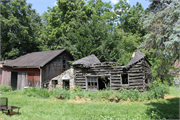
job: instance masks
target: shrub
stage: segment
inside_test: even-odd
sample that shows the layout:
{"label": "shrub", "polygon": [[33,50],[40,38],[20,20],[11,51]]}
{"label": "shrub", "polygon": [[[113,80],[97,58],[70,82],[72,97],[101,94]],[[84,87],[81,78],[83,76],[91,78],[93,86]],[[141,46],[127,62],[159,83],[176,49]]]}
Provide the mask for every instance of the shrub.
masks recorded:
{"label": "shrub", "polygon": [[73,92],[82,91],[82,88],[81,87],[77,85],[77,87],[76,85],[73,89]]}
{"label": "shrub", "polygon": [[128,91],[128,98],[132,101],[137,101],[139,98],[140,94],[138,90],[136,88],[135,90],[131,89]]}
{"label": "shrub", "polygon": [[39,88],[32,87],[34,88],[29,88],[24,90],[24,94],[25,94],[30,97],[32,96],[33,97],[37,97],[48,98],[49,97],[49,93],[47,89]]}
{"label": "shrub", "polygon": [[122,100],[126,101],[128,98],[128,91],[126,89],[122,88],[119,90],[121,94],[121,100]]}
{"label": "shrub", "polygon": [[121,97],[120,93],[116,92],[115,92],[109,96],[108,100],[112,102],[119,102],[119,101]]}
{"label": "shrub", "polygon": [[0,92],[7,92],[12,91],[12,87],[11,86],[1,85],[0,86]]}
{"label": "shrub", "polygon": [[71,91],[60,88],[55,88],[53,92],[54,97],[58,99],[69,99],[70,97],[70,92]]}

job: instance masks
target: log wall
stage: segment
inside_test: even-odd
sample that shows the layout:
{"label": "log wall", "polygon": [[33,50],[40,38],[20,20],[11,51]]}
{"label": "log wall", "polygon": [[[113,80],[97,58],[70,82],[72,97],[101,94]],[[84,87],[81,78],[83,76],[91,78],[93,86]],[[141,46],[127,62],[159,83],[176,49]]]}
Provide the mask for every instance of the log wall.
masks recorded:
{"label": "log wall", "polygon": [[[75,75],[75,85],[82,86],[80,87],[84,90],[86,90],[87,83],[86,83],[88,75],[89,76],[99,77],[104,76],[109,76],[110,80],[110,88],[115,90],[119,90],[121,88],[137,88],[143,90],[145,90],[148,84],[151,80],[152,73],[149,64],[144,60],[142,60],[134,65],[128,69],[127,70],[125,69],[121,66],[103,65],[99,65],[89,67],[91,68],[75,67],[74,65]],[[123,84],[122,81],[122,76],[123,74],[127,74],[128,76],[128,84]],[[145,83],[145,81],[147,78],[148,77],[148,83]]]}

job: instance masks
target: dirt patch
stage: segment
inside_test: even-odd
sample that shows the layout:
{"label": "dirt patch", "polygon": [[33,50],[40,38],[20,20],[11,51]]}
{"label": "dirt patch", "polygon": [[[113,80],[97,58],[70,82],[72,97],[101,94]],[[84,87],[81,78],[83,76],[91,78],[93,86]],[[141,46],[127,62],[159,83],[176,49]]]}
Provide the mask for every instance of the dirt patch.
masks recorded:
{"label": "dirt patch", "polygon": [[81,103],[90,102],[92,100],[90,98],[84,99],[86,98],[79,98],[77,95],[75,99],[71,99],[66,102],[71,103],[73,102],[74,103]]}
{"label": "dirt patch", "polygon": [[176,96],[167,95],[167,93],[164,97],[164,99],[166,99],[177,98]]}

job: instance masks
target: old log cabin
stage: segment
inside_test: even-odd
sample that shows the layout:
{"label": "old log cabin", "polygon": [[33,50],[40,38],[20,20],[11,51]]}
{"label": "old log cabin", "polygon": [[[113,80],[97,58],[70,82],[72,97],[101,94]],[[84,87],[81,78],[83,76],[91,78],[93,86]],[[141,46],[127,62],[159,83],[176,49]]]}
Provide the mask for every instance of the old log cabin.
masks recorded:
{"label": "old log cabin", "polygon": [[79,86],[84,90],[88,90],[93,91],[105,89],[105,88],[110,87],[110,89],[118,90],[123,87],[124,88],[137,88],[142,91],[146,89],[148,85],[148,83],[152,81],[152,74],[150,66],[151,66],[150,62],[147,59],[144,54],[139,51],[137,51],[134,55],[132,59],[130,61],[126,66],[122,66],[122,64],[121,63],[111,62],[100,62],[96,56],[95,55],[91,55],[78,60],[73,62],[72,65],[74,67],[66,71],[62,74],[54,78],[50,81],[50,85],[54,86],[53,85],[55,82],[57,87],[62,87],[66,88],[67,87],[71,89],[71,91],[73,87],[78,85]]}
{"label": "old log cabin", "polygon": [[72,61],[73,59],[72,55],[66,50],[64,49],[60,49],[62,50],[45,51],[41,52],[37,52],[29,53],[18,58],[13,60],[5,61],[1,61],[0,83],[2,85],[12,86],[13,89],[17,89],[20,90],[25,89],[23,88],[27,86],[32,87],[43,87],[54,77],[60,74],[64,71],[68,69],[69,69],[69,65],[67,61]]}

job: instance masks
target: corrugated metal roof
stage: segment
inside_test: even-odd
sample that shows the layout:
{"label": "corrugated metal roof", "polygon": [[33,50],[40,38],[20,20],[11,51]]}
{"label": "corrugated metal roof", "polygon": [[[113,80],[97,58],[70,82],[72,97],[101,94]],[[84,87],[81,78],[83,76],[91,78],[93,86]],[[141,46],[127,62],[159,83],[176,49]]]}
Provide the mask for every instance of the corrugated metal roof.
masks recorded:
{"label": "corrugated metal roof", "polygon": [[4,64],[4,66],[19,67],[42,67],[53,59],[60,54],[66,50],[64,49],[59,50],[45,51],[39,52],[35,52],[29,53],[25,55],[19,57],[13,60],[9,61],[8,62]]}
{"label": "corrugated metal roof", "polygon": [[73,62],[72,65],[83,65],[84,67],[88,67],[92,65],[99,64],[101,63],[97,57],[93,54],[92,55],[85,57]]}

